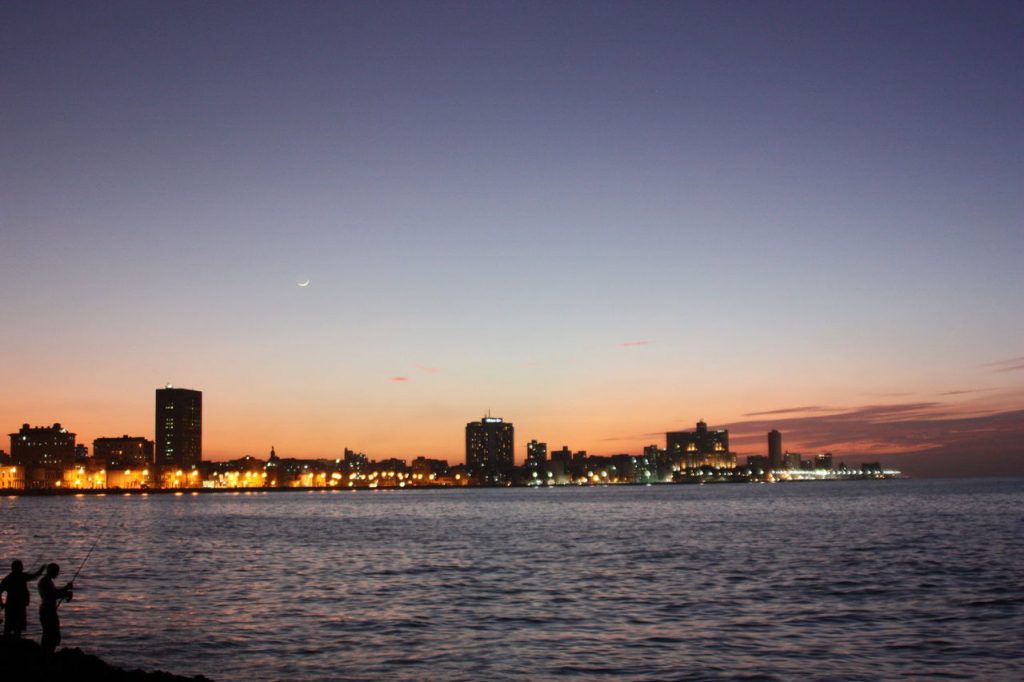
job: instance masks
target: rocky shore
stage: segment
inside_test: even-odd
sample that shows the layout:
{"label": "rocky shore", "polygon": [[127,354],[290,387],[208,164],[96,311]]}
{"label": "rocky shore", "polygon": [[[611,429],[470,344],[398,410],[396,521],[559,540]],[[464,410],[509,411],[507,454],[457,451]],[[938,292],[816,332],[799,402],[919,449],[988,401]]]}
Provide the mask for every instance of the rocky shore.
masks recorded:
{"label": "rocky shore", "polygon": [[5,680],[24,682],[78,682],[82,681],[119,682],[212,682],[204,676],[186,677],[158,671],[126,670],[112,666],[96,656],[87,654],[76,648],[62,648],[52,656],[45,656],[38,642],[23,639],[15,640],[0,639],[0,675]]}

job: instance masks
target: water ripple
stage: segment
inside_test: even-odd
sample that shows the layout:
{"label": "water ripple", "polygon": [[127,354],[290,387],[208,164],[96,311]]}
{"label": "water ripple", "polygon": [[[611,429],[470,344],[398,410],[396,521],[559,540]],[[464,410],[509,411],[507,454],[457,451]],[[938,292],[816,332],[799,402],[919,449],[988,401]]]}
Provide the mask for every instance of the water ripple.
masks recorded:
{"label": "water ripple", "polygon": [[398,494],[103,497],[0,499],[2,560],[57,560],[72,573],[105,522],[111,526],[79,580],[76,600],[64,607],[65,641],[126,665],[208,675],[219,680],[522,680],[574,678],[628,680],[735,680],[1020,679],[1024,549],[1021,480],[991,480],[543,490],[410,491]]}

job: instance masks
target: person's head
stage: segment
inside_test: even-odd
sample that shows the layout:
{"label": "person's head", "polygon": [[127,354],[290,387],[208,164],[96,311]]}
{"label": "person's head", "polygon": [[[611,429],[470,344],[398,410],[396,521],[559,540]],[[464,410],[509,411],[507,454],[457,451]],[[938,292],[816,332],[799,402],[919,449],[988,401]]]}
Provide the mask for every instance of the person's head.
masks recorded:
{"label": "person's head", "polygon": [[58,564],[54,563],[49,563],[46,568],[46,576],[51,579],[55,578],[59,574],[60,568]]}
{"label": "person's head", "polygon": [[23,565],[22,561],[18,560],[14,560],[11,565],[11,569],[13,573],[19,573],[23,572]]}

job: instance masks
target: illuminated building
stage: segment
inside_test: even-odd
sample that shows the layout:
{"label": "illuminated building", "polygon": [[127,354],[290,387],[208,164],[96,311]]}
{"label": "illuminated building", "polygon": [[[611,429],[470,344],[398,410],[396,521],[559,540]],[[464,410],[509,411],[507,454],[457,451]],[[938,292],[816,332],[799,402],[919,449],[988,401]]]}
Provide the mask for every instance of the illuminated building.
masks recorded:
{"label": "illuminated building", "polygon": [[23,425],[19,432],[10,435],[11,443],[11,457],[13,463],[27,468],[56,466],[60,467],[72,464],[75,458],[75,434],[67,431],[59,422],[50,427],[31,427],[27,424]]}
{"label": "illuminated building", "polygon": [[653,464],[655,478],[660,481],[672,481],[672,461],[666,450],[654,444],[652,444],[644,447],[643,453],[645,458]]}
{"label": "illuminated building", "polygon": [[468,471],[474,482],[487,485],[497,484],[501,485],[510,484],[513,472],[514,444],[514,429],[512,424],[497,418],[487,416],[476,422],[471,422],[466,425],[466,464]]}
{"label": "illuminated building", "polygon": [[563,458],[557,459],[552,458],[547,465],[546,477],[550,485],[564,485],[570,483],[570,476],[568,466],[571,462]]}
{"label": "illuminated building", "polygon": [[368,456],[362,453],[358,453],[346,448],[344,452],[343,460],[349,472],[362,472],[366,470],[368,466]]}
{"label": "illuminated building", "polygon": [[781,470],[784,466],[782,444],[782,435],[778,430],[773,430],[768,433],[768,465],[773,470]]}
{"label": "illuminated building", "polygon": [[418,484],[429,484],[438,479],[445,477],[450,473],[447,460],[431,459],[421,456],[413,460],[411,467],[411,474],[414,481]]}
{"label": "illuminated building", "polygon": [[535,440],[531,440],[526,447],[527,452],[525,462],[526,471],[529,478],[538,478],[546,471],[547,455],[547,444],[539,442]]}
{"label": "illuminated building", "polygon": [[63,468],[74,465],[75,455],[75,434],[67,431],[59,422],[50,427],[31,427],[27,424],[23,425],[19,432],[10,435],[11,443],[11,459],[13,464],[24,467],[26,488],[55,488],[61,486]]}
{"label": "illuminated building", "polygon": [[153,478],[150,469],[146,468],[118,468],[114,469],[108,469],[106,473],[106,487],[113,489],[143,489],[151,487]]}
{"label": "illuminated building", "polygon": [[611,456],[612,469],[610,474],[611,482],[626,483],[645,483],[657,480],[657,463],[655,457],[646,455],[641,457],[625,454]]}
{"label": "illuminated building", "polygon": [[815,455],[815,469],[826,470],[832,470],[833,466],[833,458],[832,453],[823,453]]}
{"label": "illuminated building", "polygon": [[794,453],[786,452],[783,459],[784,469],[789,470],[796,470],[801,468],[801,457],[799,453]]}
{"label": "illuminated building", "polygon": [[705,422],[701,419],[696,426],[696,430],[692,432],[680,431],[666,433],[666,450],[676,466],[681,469],[687,469],[708,466],[719,468],[735,467],[735,455],[729,452],[728,430],[709,431]]}
{"label": "illuminated building", "polygon": [[127,435],[120,437],[110,437],[98,438],[93,441],[93,461],[101,462],[108,468],[144,468],[154,464],[154,442],[142,437],[131,437]]}
{"label": "illuminated building", "polygon": [[169,384],[166,388],[156,390],[155,430],[156,440],[155,463],[161,466],[188,469],[202,461],[202,392],[194,390],[175,388]]}
{"label": "illuminated building", "polygon": [[205,486],[205,481],[203,480],[201,472],[197,469],[184,469],[164,468],[159,473],[159,487],[169,489],[196,488]]}
{"label": "illuminated building", "polygon": [[103,489],[110,487],[108,483],[107,471],[99,462],[77,463],[73,466],[64,468],[60,487],[72,489]]}
{"label": "illuminated building", "polygon": [[25,489],[25,472],[24,467],[15,465],[6,465],[0,468],[0,489]]}

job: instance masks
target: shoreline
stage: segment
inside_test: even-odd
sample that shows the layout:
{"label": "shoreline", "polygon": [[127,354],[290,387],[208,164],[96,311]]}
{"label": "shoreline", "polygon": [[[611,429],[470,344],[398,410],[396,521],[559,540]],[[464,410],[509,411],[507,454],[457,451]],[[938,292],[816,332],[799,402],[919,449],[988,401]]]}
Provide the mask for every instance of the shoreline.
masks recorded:
{"label": "shoreline", "polygon": [[118,682],[214,682],[204,675],[183,676],[161,671],[149,671],[122,668],[108,663],[99,657],[85,652],[76,647],[61,648],[52,655],[45,655],[39,642],[29,639],[0,639],[0,668],[5,674],[5,678],[22,682],[72,682],[98,680]]}
{"label": "shoreline", "polygon": [[62,488],[32,489],[0,489],[0,496],[13,497],[27,496],[31,497],[106,496],[143,496],[156,495],[191,496],[215,494],[243,495],[273,493],[326,493],[396,491],[406,492],[420,490],[545,489],[601,487],[626,487],[757,484],[843,482],[886,480],[905,480],[911,478],[905,475],[883,476],[856,474],[842,477],[815,479],[799,479],[768,481],[742,479],[738,480],[703,480],[697,479],[669,482],[647,483],[562,484],[550,486],[515,485],[511,486],[451,485],[432,485],[373,487],[367,485],[339,487],[256,487],[234,488],[161,488],[133,489],[111,488],[82,489]]}

